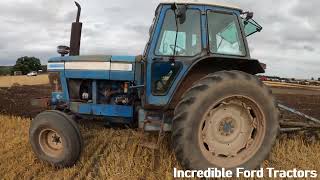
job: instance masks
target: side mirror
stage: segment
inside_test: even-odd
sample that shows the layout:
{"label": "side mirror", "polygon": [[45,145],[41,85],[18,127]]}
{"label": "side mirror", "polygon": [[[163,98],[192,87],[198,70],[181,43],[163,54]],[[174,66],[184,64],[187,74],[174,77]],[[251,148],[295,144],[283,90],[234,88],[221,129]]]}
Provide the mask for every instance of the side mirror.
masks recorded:
{"label": "side mirror", "polygon": [[247,12],[243,13],[247,15],[246,16],[245,20],[247,21],[253,18],[254,14],[253,12]]}
{"label": "side mirror", "polygon": [[186,16],[187,6],[186,5],[182,5],[178,8],[178,12],[177,17],[179,18],[179,22],[180,24],[184,24],[184,23],[186,20]]}
{"label": "side mirror", "polygon": [[177,12],[176,15],[178,19],[180,24],[183,24],[186,20],[186,16],[187,6],[185,5],[177,5],[175,2],[171,7],[171,9]]}

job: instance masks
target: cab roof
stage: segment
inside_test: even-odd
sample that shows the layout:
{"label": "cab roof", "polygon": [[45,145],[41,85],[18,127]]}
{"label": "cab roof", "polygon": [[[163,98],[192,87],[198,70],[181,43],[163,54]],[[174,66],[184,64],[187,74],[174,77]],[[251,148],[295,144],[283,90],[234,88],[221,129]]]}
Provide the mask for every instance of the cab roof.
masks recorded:
{"label": "cab roof", "polygon": [[179,4],[183,4],[200,5],[204,5],[220,7],[231,9],[237,10],[241,12],[242,12],[242,10],[241,8],[237,6],[224,3],[218,3],[210,1],[204,0],[197,1],[195,0],[163,0],[159,3],[162,4],[171,4],[175,3]]}

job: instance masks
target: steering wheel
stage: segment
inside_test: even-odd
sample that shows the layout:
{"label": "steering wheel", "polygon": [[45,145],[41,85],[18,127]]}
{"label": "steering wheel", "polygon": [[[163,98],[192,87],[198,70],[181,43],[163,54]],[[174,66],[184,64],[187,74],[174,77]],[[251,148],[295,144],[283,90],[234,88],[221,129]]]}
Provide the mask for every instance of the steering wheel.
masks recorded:
{"label": "steering wheel", "polygon": [[[174,53],[175,46],[176,48],[176,53],[178,54],[182,54],[186,52],[187,51],[183,48],[177,45],[170,45],[169,47],[171,48]],[[177,50],[178,49],[180,50]]]}

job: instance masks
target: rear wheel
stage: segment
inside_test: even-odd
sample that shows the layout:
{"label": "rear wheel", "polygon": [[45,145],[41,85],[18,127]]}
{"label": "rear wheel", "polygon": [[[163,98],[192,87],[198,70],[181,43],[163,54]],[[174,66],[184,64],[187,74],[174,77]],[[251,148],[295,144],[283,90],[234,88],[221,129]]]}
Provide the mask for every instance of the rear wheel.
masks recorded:
{"label": "rear wheel", "polygon": [[278,110],[276,106],[275,101],[268,88],[262,82],[252,75],[237,71],[222,71],[207,76],[199,81],[183,95],[181,102],[176,106],[173,124],[172,142],[177,158],[184,167],[188,169],[206,169],[210,167],[225,168],[233,170],[237,167],[242,167],[248,169],[254,169],[258,167],[268,155],[272,148],[279,130],[278,115]]}
{"label": "rear wheel", "polygon": [[42,160],[51,164],[56,167],[69,167],[75,164],[79,158],[82,150],[83,142],[81,134],[79,129],[76,123],[65,114],[61,112],[57,111],[46,111],[41,113],[32,121],[29,134],[29,137],[32,148],[37,157]]}

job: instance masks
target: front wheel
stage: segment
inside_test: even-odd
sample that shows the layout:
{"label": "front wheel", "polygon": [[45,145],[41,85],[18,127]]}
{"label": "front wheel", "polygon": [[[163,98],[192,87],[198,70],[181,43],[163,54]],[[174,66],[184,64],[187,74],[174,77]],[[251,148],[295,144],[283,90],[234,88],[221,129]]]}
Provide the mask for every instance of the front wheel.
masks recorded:
{"label": "front wheel", "polygon": [[262,82],[252,75],[237,71],[221,71],[207,76],[199,81],[183,95],[181,102],[177,106],[174,114],[172,138],[173,145],[176,156],[184,168],[191,169],[224,168],[235,170],[235,168],[240,167],[247,169],[256,169],[267,157],[272,148],[279,130],[278,115],[278,110],[274,99],[270,91]]}
{"label": "front wheel", "polygon": [[82,150],[83,142],[82,137],[80,133],[79,128],[76,123],[65,114],[61,112],[57,111],[45,111],[36,116],[31,125],[29,132],[29,137],[32,148],[35,154],[39,159],[49,163],[58,168],[67,167],[74,165],[79,158]]}

